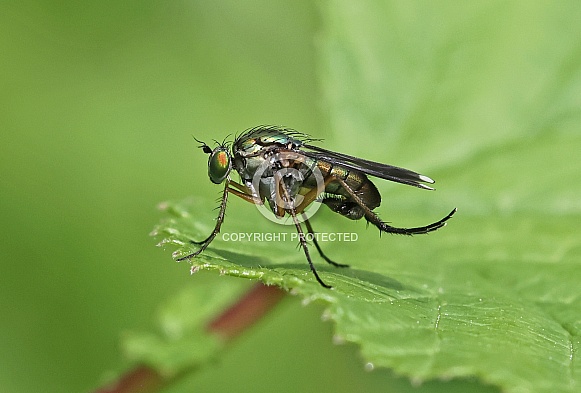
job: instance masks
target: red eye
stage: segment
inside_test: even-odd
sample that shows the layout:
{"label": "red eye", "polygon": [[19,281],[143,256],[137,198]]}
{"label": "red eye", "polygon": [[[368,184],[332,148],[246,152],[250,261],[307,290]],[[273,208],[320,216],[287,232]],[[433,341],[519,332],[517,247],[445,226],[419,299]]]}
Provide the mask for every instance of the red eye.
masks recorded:
{"label": "red eye", "polygon": [[217,154],[217,158],[218,162],[221,167],[227,167],[229,164],[229,158],[227,153],[222,151]]}

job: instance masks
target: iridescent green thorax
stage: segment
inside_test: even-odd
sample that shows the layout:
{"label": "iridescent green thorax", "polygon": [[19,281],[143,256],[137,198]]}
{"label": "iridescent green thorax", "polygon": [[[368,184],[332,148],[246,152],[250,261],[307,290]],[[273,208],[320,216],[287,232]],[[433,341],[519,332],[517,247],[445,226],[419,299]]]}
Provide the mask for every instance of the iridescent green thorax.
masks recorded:
{"label": "iridescent green thorax", "polygon": [[275,202],[277,195],[280,191],[275,175],[277,171],[286,169],[294,171],[294,176],[288,175],[284,176],[283,180],[292,198],[301,193],[307,192],[313,185],[305,184],[311,174],[310,168],[315,167],[317,161],[304,156],[301,149],[304,143],[311,140],[307,135],[285,128],[269,126],[261,126],[248,130],[236,138],[232,146],[233,166],[240,175],[242,183],[255,195],[261,200],[268,203],[275,215],[286,214],[283,210],[278,209]]}
{"label": "iridescent green thorax", "polygon": [[[234,167],[240,175],[243,182],[247,183],[251,180],[259,169],[265,165],[265,161],[272,159],[272,156],[282,149],[293,151],[298,151],[305,141],[311,140],[308,136],[290,129],[270,126],[261,126],[250,129],[236,138],[232,146],[233,163]],[[268,178],[274,168],[269,166],[268,170],[262,176]]]}
{"label": "iridescent green thorax", "polygon": [[256,154],[262,150],[269,147],[285,147],[291,149],[298,149],[307,141],[313,140],[306,135],[290,129],[270,126],[263,126],[250,129],[236,138],[232,147],[232,152],[234,156],[239,155],[243,157]]}

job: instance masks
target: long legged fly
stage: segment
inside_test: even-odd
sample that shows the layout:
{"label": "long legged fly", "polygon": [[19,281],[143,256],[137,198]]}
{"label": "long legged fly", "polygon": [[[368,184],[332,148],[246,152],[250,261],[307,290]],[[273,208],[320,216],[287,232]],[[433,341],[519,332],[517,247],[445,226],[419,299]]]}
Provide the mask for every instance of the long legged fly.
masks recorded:
{"label": "long legged fly", "polygon": [[[268,206],[276,218],[281,218],[289,214],[296,228],[301,246],[314,276],[323,287],[330,288],[320,277],[312,261],[307,244],[307,237],[300,223],[304,222],[307,231],[321,257],[330,264],[337,267],[348,267],[333,261],[324,254],[314,235],[314,231],[306,213],[309,206],[316,202],[320,202],[339,214],[353,220],[364,218],[382,232],[406,235],[425,234],[443,227],[454,214],[456,209],[438,221],[425,226],[406,228],[393,227],[382,221],[374,211],[381,204],[381,195],[369,177],[371,176],[428,190],[434,189],[427,185],[435,182],[430,178],[407,169],[375,162],[327,150],[311,144],[316,141],[307,135],[291,129],[273,126],[258,126],[244,132],[231,143],[219,142],[213,150],[206,143],[198,141],[203,152],[209,155],[208,166],[208,176],[214,184],[224,183],[224,187],[215,228],[207,238],[199,242],[191,242],[201,246],[198,250],[177,260],[191,259],[204,251],[220,231],[224,218],[229,193],[235,195],[253,204]],[[236,182],[231,179],[232,168],[240,175],[241,183]]]}

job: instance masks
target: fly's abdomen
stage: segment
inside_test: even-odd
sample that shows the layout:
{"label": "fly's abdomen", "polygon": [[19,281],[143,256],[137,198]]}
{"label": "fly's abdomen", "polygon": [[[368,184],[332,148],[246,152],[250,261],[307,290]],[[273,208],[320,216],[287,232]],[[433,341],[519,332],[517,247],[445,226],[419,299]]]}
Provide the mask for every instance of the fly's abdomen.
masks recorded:
{"label": "fly's abdomen", "polygon": [[[333,165],[327,162],[322,161],[318,161],[317,166],[323,178],[328,179],[329,177],[342,179],[350,189],[371,211],[380,205],[381,199],[379,192],[373,183],[369,180],[365,174],[339,165]],[[348,218],[356,220],[361,218],[365,215],[365,211],[355,200],[349,191],[345,189],[338,180],[331,180],[325,188],[325,194],[322,201],[332,210]]]}

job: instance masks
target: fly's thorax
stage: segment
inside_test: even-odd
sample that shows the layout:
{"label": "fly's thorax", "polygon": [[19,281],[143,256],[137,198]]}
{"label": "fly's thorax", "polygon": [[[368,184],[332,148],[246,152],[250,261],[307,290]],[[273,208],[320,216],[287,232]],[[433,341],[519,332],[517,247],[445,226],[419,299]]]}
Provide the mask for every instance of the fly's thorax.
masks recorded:
{"label": "fly's thorax", "polygon": [[254,175],[260,174],[262,181],[272,187],[277,187],[277,182],[284,184],[285,188],[291,198],[296,196],[303,184],[312,182],[316,185],[312,176],[312,172],[311,168],[302,155],[292,152],[286,152],[283,154],[276,154],[265,157],[265,161]]}
{"label": "fly's thorax", "polygon": [[259,128],[252,129],[238,137],[234,142],[232,149],[234,155],[239,154],[243,156],[255,155],[266,149],[267,150],[274,148],[299,149],[303,143],[302,141],[287,134],[284,130],[273,127],[257,127]]}
{"label": "fly's thorax", "polygon": [[288,130],[268,126],[266,127],[257,127],[250,130],[237,137],[232,146],[232,155],[234,158],[234,167],[239,173],[243,181],[249,180],[255,176],[258,171],[261,171],[260,177],[268,177],[273,175],[273,170],[275,170],[279,159],[276,155],[280,150],[297,151],[301,147],[303,142],[289,134]]}
{"label": "fly's thorax", "polygon": [[277,216],[281,217],[291,209],[300,206],[305,194],[313,188],[320,188],[320,192],[324,192],[324,181],[317,167],[317,161],[305,156],[299,151],[289,150],[285,148],[272,147],[264,148],[257,154],[245,155],[239,151],[234,159],[234,167],[239,173],[243,181],[256,197],[265,202]]}
{"label": "fly's thorax", "polygon": [[252,179],[261,167],[265,166],[266,160],[263,155],[259,155],[255,156],[245,157],[240,154],[236,154],[234,158],[234,167],[240,176],[243,181],[251,181]]}

